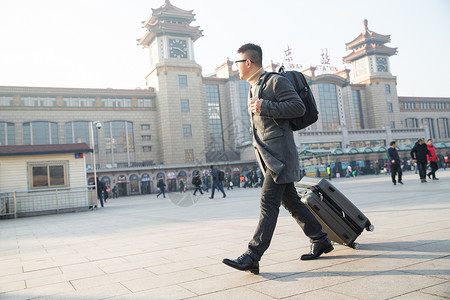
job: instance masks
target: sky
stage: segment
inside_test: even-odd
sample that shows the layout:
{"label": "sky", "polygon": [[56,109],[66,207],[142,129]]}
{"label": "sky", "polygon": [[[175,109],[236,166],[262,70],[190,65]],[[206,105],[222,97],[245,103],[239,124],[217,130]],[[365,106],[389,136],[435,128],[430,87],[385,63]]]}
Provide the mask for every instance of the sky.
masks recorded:
{"label": "sky", "polygon": [[[328,49],[331,64],[343,68],[342,58],[350,53],[345,48],[345,43],[351,41],[363,31],[363,19],[368,19],[369,29],[380,34],[391,34],[391,42],[386,46],[398,48],[398,54],[390,58],[391,73],[397,77],[398,96],[435,97],[450,97],[448,86],[450,63],[450,1],[446,0],[379,0],[375,1],[357,0],[280,0],[276,1],[258,0],[230,0],[224,1],[208,0],[171,0],[172,4],[186,10],[193,10],[196,20],[190,24],[201,28],[204,35],[194,43],[196,62],[202,66],[203,75],[209,74],[227,59],[237,60],[236,50],[243,44],[249,42],[262,45],[264,66],[272,62],[282,62],[288,45],[291,49],[294,62],[305,66],[320,64],[322,49]],[[144,36],[145,32],[141,22],[150,16],[153,8],[157,8],[165,4],[163,0],[0,0],[0,86],[69,87],[83,88],[121,88],[132,89],[145,86],[145,78],[149,70],[149,51],[138,45],[136,40]]]}

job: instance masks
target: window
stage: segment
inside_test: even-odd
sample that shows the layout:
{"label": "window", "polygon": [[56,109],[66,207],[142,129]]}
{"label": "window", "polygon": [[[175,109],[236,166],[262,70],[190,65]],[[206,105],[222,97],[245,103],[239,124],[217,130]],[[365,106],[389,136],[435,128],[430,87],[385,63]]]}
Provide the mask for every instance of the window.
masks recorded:
{"label": "window", "polygon": [[59,142],[58,127],[57,123],[42,121],[38,121],[34,122],[29,122],[23,123],[23,145],[33,145],[54,144],[58,144]]}
{"label": "window", "polygon": [[183,136],[188,137],[188,136],[192,136],[192,132],[191,125],[189,124],[183,124]]}
{"label": "window", "polygon": [[152,107],[152,99],[138,99],[138,107]]}
{"label": "window", "polygon": [[91,107],[95,106],[95,98],[89,97],[63,97],[63,100],[64,106],[73,107]]}
{"label": "window", "polygon": [[363,117],[361,101],[360,92],[359,90],[352,90],[352,94],[353,106],[355,118],[355,123],[356,129],[364,129]]}
{"label": "window", "polygon": [[67,183],[66,177],[67,179],[66,168],[67,162],[41,162],[37,163],[29,163],[30,185],[30,189],[43,188],[58,187],[62,187],[67,186],[66,181]]}
{"label": "window", "polygon": [[150,124],[141,124],[141,130],[150,130]]}
{"label": "window", "polygon": [[387,108],[388,112],[393,112],[393,107],[392,103],[388,102],[387,104]]}
{"label": "window", "polygon": [[209,137],[209,151],[223,151],[224,149],[223,132],[221,116],[221,112],[219,92],[219,85],[206,85],[206,98],[208,113]]}
{"label": "window", "polygon": [[151,139],[151,135],[143,135],[141,136],[142,140],[143,141],[150,141]]}
{"label": "window", "polygon": [[242,143],[250,142],[252,138],[250,128],[251,128],[250,117],[248,110],[248,92],[250,84],[245,80],[239,80],[237,84],[238,84],[238,93],[239,101],[240,115],[239,113],[240,119],[240,123],[237,124],[238,128],[237,130],[238,134],[237,140],[239,145],[244,144]]}
{"label": "window", "polygon": [[107,107],[131,107],[131,98],[102,98],[102,106]]}
{"label": "window", "polygon": [[152,146],[143,146],[142,148],[143,152],[151,152],[152,150]]}
{"label": "window", "polygon": [[188,85],[187,79],[187,75],[178,75],[179,83],[179,87],[187,87]]}
{"label": "window", "polygon": [[391,94],[390,84],[385,84],[385,90],[386,94]]}
{"label": "window", "polygon": [[395,122],[393,121],[390,122],[390,127],[393,129],[395,129]]}
{"label": "window", "polygon": [[111,122],[105,122],[104,126],[105,144],[106,152],[109,153],[113,152],[116,153],[121,153],[134,152],[134,142],[133,123],[126,121],[113,121]]}
{"label": "window", "polygon": [[182,99],[180,100],[181,112],[189,112],[190,110],[189,100],[185,99]]}
{"label": "window", "polygon": [[193,162],[194,160],[194,153],[193,149],[185,149],[185,162]]}
{"label": "window", "polygon": [[9,145],[15,145],[15,124],[13,123],[5,122],[1,122],[0,120],[0,146]]}
{"label": "window", "polygon": [[[65,125],[65,141],[67,144],[74,143],[86,143],[92,147],[91,143],[90,130],[91,130],[90,126],[90,122],[86,121],[76,121],[72,122],[67,122]],[[95,148],[97,154],[99,150],[98,141],[98,131],[94,126],[93,128]]]}
{"label": "window", "polygon": [[22,103],[25,106],[29,106],[40,107],[45,106],[43,107],[56,106],[56,97],[36,96],[24,96],[26,97],[21,97]]}
{"label": "window", "polygon": [[338,130],[340,126],[340,122],[337,97],[336,88],[335,84],[325,83],[318,83],[319,92],[319,96],[320,106],[321,111],[319,117],[321,116],[322,125],[324,130]]}
{"label": "window", "polygon": [[419,127],[419,123],[417,118],[409,118],[405,119],[405,124],[406,128],[417,128]]}
{"label": "window", "polygon": [[11,96],[0,96],[0,106],[13,106],[13,97]]}

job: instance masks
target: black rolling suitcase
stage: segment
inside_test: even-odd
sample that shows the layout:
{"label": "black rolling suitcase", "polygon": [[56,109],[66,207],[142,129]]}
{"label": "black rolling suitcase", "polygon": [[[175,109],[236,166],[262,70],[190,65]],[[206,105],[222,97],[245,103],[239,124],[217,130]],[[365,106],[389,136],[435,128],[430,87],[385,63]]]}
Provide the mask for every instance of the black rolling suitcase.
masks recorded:
{"label": "black rolling suitcase", "polygon": [[301,181],[297,184],[298,188],[308,189],[310,191],[300,192],[302,200],[316,217],[322,225],[323,231],[327,233],[330,239],[335,242],[357,249],[359,249],[359,244],[354,241],[364,230],[373,231],[374,227],[366,216],[344,195],[327,180],[322,178],[310,177],[303,177]]}

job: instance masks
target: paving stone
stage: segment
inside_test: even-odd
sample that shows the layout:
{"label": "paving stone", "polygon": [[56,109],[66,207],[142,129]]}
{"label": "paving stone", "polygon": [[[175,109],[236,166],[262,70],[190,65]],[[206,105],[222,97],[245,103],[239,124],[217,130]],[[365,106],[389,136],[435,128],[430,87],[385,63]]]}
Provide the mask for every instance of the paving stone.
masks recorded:
{"label": "paving stone", "polygon": [[331,286],[336,285],[336,284],[353,280],[355,278],[348,276],[342,276],[339,274],[330,272],[314,271],[309,271],[311,272],[300,273],[278,278],[260,283],[249,285],[248,287],[254,290],[276,298],[283,298],[293,296],[297,294]]}
{"label": "paving stone", "polygon": [[238,288],[228,289],[213,293],[191,298],[189,299],[202,300],[234,300],[248,299],[269,300],[275,299],[275,298],[250,289],[245,287],[240,287]]}
{"label": "paving stone", "polygon": [[363,299],[385,299],[402,295],[420,290],[446,281],[442,279],[412,274],[410,274],[398,271],[390,271],[377,274],[372,274],[375,276],[368,276],[340,284],[335,285],[331,287],[327,287],[328,290]]}
{"label": "paving stone", "polygon": [[[300,254],[309,252],[310,243],[292,217],[282,207],[272,243],[260,262],[261,275],[254,275],[232,269],[221,262],[223,258],[236,258],[246,250],[259,218],[260,189],[237,189],[228,192],[228,198],[211,200],[205,198],[188,208],[175,207],[168,199],[149,199],[147,195],[114,199],[105,208],[87,212],[40,216],[0,221],[0,299],[48,298],[53,299],[179,299],[196,297],[206,299],[258,299],[288,297],[295,299],[361,299],[398,297],[413,299],[449,298],[450,205],[448,198],[450,170],[440,172],[440,182],[421,186],[414,174],[405,174],[405,189],[390,186],[388,177],[364,176],[360,178],[333,180],[334,184],[367,215],[375,226],[375,232],[364,231],[357,240],[362,248],[358,250],[335,244],[335,250],[314,261],[299,261]],[[425,192],[429,196],[426,202],[422,199]]]}

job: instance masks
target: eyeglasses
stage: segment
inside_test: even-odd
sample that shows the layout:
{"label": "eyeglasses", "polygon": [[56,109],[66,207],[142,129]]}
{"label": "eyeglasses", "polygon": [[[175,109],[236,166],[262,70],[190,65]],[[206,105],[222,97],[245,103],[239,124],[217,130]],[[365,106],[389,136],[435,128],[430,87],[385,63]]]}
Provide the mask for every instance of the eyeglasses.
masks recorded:
{"label": "eyeglasses", "polygon": [[249,60],[253,63],[255,62],[249,59],[242,59],[244,60],[239,60],[235,61],[235,63],[237,66],[239,62],[245,62],[245,61]]}

